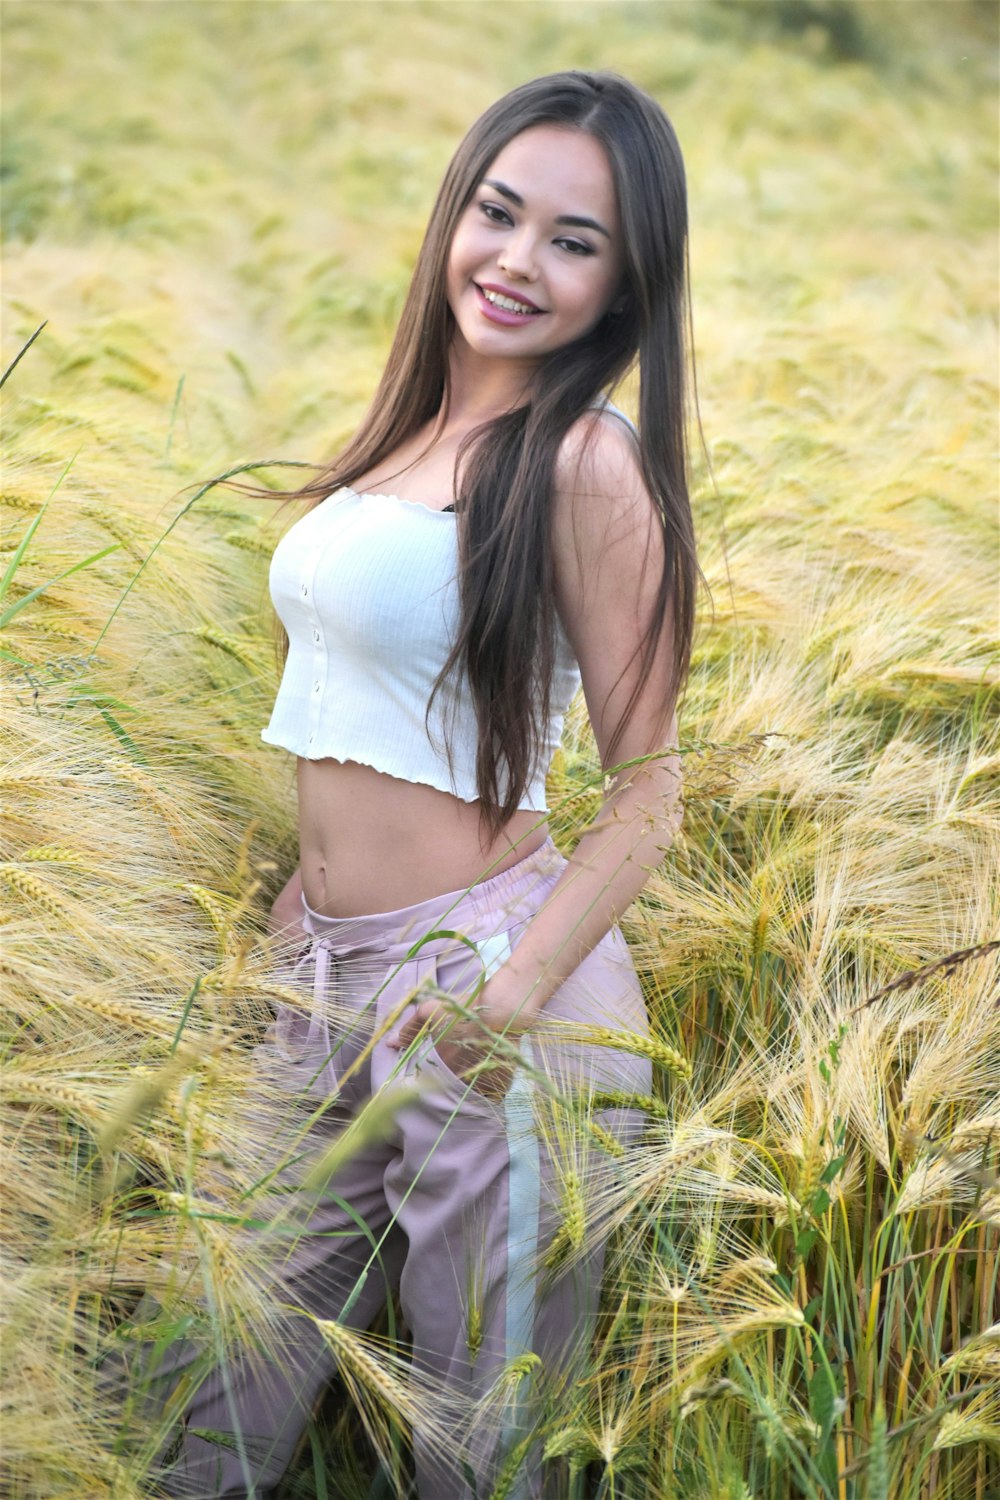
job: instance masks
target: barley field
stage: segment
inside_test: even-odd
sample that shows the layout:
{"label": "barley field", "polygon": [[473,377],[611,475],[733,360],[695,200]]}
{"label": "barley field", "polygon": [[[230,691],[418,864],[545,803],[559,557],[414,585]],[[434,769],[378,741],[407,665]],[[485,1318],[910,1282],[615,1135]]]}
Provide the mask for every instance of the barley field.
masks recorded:
{"label": "barley field", "polygon": [[[613,1230],[600,1324],[587,1377],[541,1407],[553,1500],[983,1500],[1000,1495],[1000,678],[997,518],[997,6],[972,0],[686,0],[516,4],[301,0],[4,0],[3,263],[2,840],[4,1377],[1,1492],[15,1500],[140,1500],[167,1418],[121,1413],[99,1378],[144,1327],[164,1344],[186,1332],[210,1348],[273,1337],[278,1318],[259,1267],[239,1238],[248,1155],[237,1117],[252,1050],[281,995],[263,917],[296,862],[294,759],[260,743],[279,677],[266,565],[289,511],[215,481],[228,474],[278,488],[336,450],[360,419],[377,378],[440,175],[461,132],[491,100],[521,80],[566,66],[615,68],[657,96],[674,122],[688,162],[697,410],[692,409],[692,480],[705,589],[681,731],[686,783],[683,833],[624,923],[656,1026],[657,1081],[644,1142],[614,1161],[604,1212]],[[280,1492],[283,1500],[354,1500],[407,1493],[407,1433],[436,1406],[408,1366],[391,1310],[366,1336],[327,1326],[340,1371]],[[601,795],[594,750],[578,703],[550,780],[556,840],[568,849]],[[562,1255],[587,1248],[568,1151]],[[536,1372],[515,1369],[492,1394],[495,1412]],[[517,1453],[490,1498],[513,1491]]]}

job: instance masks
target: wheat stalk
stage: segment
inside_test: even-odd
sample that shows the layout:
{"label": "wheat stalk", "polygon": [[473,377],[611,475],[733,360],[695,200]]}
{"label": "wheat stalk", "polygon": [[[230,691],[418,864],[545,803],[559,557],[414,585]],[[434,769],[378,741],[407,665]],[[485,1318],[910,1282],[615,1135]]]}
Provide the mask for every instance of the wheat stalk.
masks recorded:
{"label": "wheat stalk", "polygon": [[529,1436],[514,1445],[502,1463],[493,1487],[490,1492],[489,1500],[507,1500],[517,1480],[525,1460],[531,1448],[533,1439]]}
{"label": "wheat stalk", "polygon": [[82,508],[82,513],[105,529],[137,562],[142,562],[146,555],[146,548],[133,527],[128,524],[121,514],[112,512],[98,503],[87,503]]}
{"label": "wheat stalk", "polygon": [[250,672],[255,673],[259,671],[259,664],[254,655],[248,648],[246,643],[214,627],[202,625],[193,631],[194,636],[215,647],[238,662]]}
{"label": "wheat stalk", "polygon": [[88,868],[86,862],[78,852],[60,845],[46,844],[39,844],[23,850],[19,857],[23,860],[58,863],[81,869]]}
{"label": "wheat stalk", "polygon": [[586,1231],[586,1215],[582,1189],[579,1174],[572,1169],[563,1173],[561,1188],[561,1223],[544,1258],[544,1265],[551,1270],[568,1255],[579,1251],[583,1244]]}
{"label": "wheat stalk", "polygon": [[610,1108],[633,1109],[662,1120],[668,1119],[668,1110],[663,1101],[651,1095],[644,1095],[621,1091],[600,1090],[595,1092],[591,1097],[594,1110],[598,1110]]}
{"label": "wheat stalk", "polygon": [[14,1098],[20,1098],[28,1102],[39,1102],[58,1107],[89,1120],[102,1120],[102,1112],[84,1091],[67,1087],[47,1078],[27,1077],[16,1068],[6,1068],[2,1076],[2,1090]]}
{"label": "wheat stalk", "polygon": [[60,922],[70,922],[70,917],[68,907],[48,883],[42,880],[32,872],[23,869],[18,865],[11,862],[0,863],[0,880],[27,901],[40,907]]}
{"label": "wheat stalk", "polygon": [[231,910],[233,903],[224,904],[224,900],[219,893],[195,882],[183,882],[180,887],[188,892],[208,917],[222,946],[226,945],[231,921]]}
{"label": "wheat stalk", "polygon": [[103,999],[99,997],[77,991],[69,997],[54,997],[54,1004],[68,1011],[72,1011],[77,1007],[139,1031],[148,1032],[167,1039],[176,1031],[176,1022],[170,1017],[158,1012]]}
{"label": "wheat stalk", "polygon": [[935,1452],[957,1447],[970,1443],[985,1444],[995,1449],[1000,1445],[1000,1383],[973,1395],[961,1409],[946,1412],[942,1418],[932,1447]]}
{"label": "wheat stalk", "polygon": [[330,1348],[358,1403],[369,1428],[374,1409],[369,1398],[375,1396],[377,1407],[392,1420],[408,1427],[419,1426],[424,1439],[445,1453],[454,1453],[453,1433],[447,1421],[448,1401],[437,1385],[397,1356],[387,1351],[378,1351],[372,1338],[357,1333],[337,1321],[313,1318],[315,1325]]}
{"label": "wheat stalk", "polygon": [[618,1158],[624,1157],[626,1153],[625,1148],[614,1134],[595,1120],[587,1119],[587,1128],[594,1138],[609,1155]]}
{"label": "wheat stalk", "polygon": [[252,552],[257,555],[270,556],[273,552],[275,544],[273,538],[232,531],[225,534],[224,539],[227,543],[240,549]]}
{"label": "wheat stalk", "polygon": [[544,1022],[544,1032],[561,1041],[609,1048],[629,1052],[646,1058],[683,1079],[691,1079],[691,1066],[688,1060],[676,1049],[654,1036],[649,1036],[629,1030],[570,1022],[548,1017]]}
{"label": "wheat stalk", "polygon": [[968,1149],[972,1147],[990,1145],[1000,1149],[1000,1113],[992,1112],[959,1123],[954,1130],[949,1144],[952,1149]]}

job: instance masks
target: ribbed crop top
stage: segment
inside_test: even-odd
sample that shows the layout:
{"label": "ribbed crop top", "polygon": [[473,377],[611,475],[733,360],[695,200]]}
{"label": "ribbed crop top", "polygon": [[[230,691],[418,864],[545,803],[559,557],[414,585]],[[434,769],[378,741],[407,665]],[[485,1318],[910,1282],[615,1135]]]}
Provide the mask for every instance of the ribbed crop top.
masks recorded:
{"label": "ribbed crop top", "polygon": [[[456,514],[390,495],[363,494],[343,485],[293,524],[276,545],[269,568],[270,597],[289,637],[289,650],[271,717],[260,738],[304,758],[359,762],[394,777],[435,787],[470,803],[478,799],[475,770],[477,736],[474,703],[464,673],[453,672],[435,699],[428,727],[424,720],[431,691],[456,636],[460,610]],[[557,616],[550,717],[542,728],[540,753],[518,808],[546,811],[545,777],[562,734],[565,712],[581,681],[579,667]],[[445,726],[450,730],[452,770],[445,747]]]}

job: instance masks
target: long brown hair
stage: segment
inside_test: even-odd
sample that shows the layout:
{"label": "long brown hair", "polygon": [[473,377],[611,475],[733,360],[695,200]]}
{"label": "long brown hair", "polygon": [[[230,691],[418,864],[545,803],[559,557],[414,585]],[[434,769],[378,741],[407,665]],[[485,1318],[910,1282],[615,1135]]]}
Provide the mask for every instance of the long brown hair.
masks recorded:
{"label": "long brown hair", "polygon": [[640,674],[609,745],[613,756],[648,675],[668,611],[673,634],[672,700],[663,705],[664,728],[688,673],[694,622],[697,563],[687,482],[686,391],[687,200],[683,160],[673,127],[655,100],[616,74],[572,70],[542,77],[513,89],[485,111],[465,135],[447,170],[434,206],[384,372],[369,411],[351,442],[311,482],[291,492],[246,488],[250,493],[318,501],[382,463],[437,415],[448,400],[448,357],[454,322],[446,297],[446,264],[456,225],[492,161],[512,138],[535,125],[556,124],[583,129],[604,145],[616,187],[624,249],[624,276],[615,307],[590,332],[546,357],[534,375],[527,403],[486,422],[464,438],[458,460],[460,621],[457,636],[432,693],[431,702],[454,670],[466,672],[478,721],[476,776],[482,822],[494,836],[517,808],[534,769],[549,710],[555,643],[550,514],[556,459],[565,434],[602,394],[613,389],[638,363],[640,466],[664,534],[665,560],[652,621],[641,644]]}

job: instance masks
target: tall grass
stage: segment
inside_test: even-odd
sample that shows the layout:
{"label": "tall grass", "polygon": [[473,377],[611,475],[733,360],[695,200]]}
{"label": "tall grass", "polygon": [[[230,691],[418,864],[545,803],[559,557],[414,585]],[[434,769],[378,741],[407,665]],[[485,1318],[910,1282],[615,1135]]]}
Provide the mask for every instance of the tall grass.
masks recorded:
{"label": "tall grass", "polygon": [[[6,303],[2,366],[46,323],[4,386],[2,827],[5,1191],[5,1488],[20,1500],[139,1495],[167,1422],[135,1413],[129,1443],[97,1377],[102,1357],[130,1358],[129,1319],[155,1297],[159,1340],[280,1343],[288,1328],[240,1222],[255,1211],[253,1143],[240,1121],[250,1053],[278,999],[297,1000],[263,941],[264,910],[295,861],[294,768],[257,739],[276,687],[265,565],[285,519],[215,486],[184,510],[205,481],[244,462],[319,459],[352,428],[375,380],[438,175],[461,129],[493,96],[521,78],[563,65],[614,66],[653,90],[674,118],[689,161],[698,387],[708,458],[696,452],[696,500],[703,564],[710,581],[682,729],[687,795],[683,834],[625,923],[664,1060],[643,1145],[614,1161],[600,1214],[614,1229],[602,1317],[587,1379],[561,1392],[529,1367],[508,1370],[472,1421],[501,1423],[517,1396],[537,1387],[553,1497],[985,1500],[1000,1487],[1000,1149],[998,724],[995,481],[995,11],[971,4],[381,5],[26,5],[4,6]],[[283,1493],[361,1500],[380,1452],[389,1491],[405,1489],[407,1431],[434,1403],[399,1355],[392,1310],[368,1336],[325,1329],[342,1370]],[[593,746],[577,703],[549,786],[558,841],[568,849],[600,798]],[[560,1265],[586,1250],[573,1136],[566,1136]]]}

